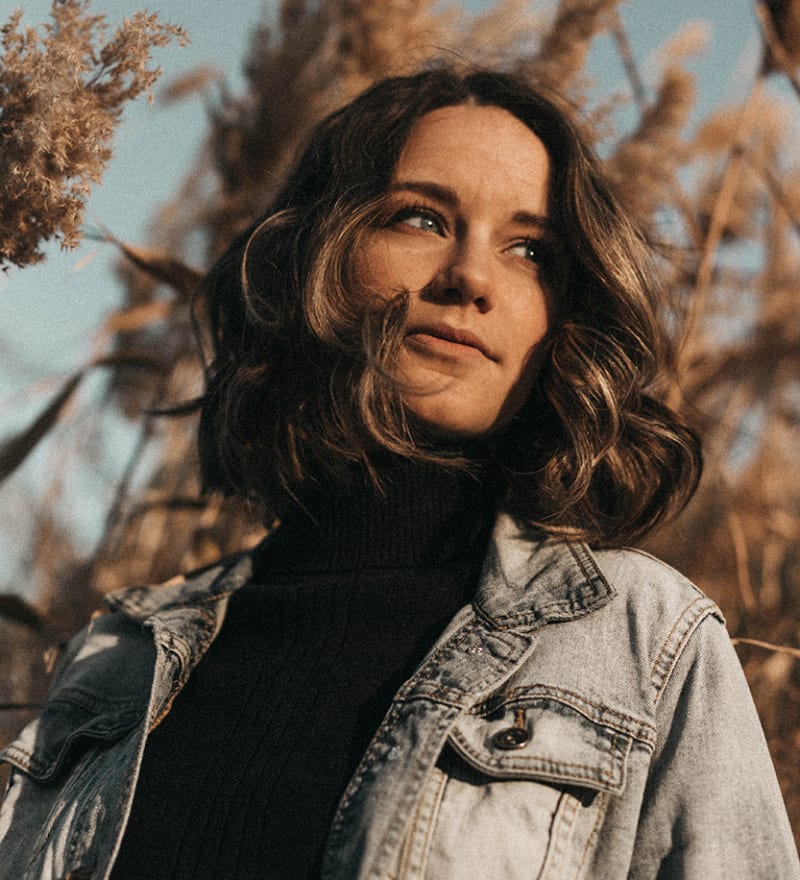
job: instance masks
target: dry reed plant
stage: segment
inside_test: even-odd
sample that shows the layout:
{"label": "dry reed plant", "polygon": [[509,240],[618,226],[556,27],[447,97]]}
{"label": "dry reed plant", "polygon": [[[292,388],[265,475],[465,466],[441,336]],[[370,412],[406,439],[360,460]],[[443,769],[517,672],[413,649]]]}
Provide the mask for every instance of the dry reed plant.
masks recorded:
{"label": "dry reed plant", "polygon": [[58,0],[52,5],[51,20],[40,30],[21,26],[22,10],[15,12],[0,30],[2,51],[0,72],[0,261],[24,266],[42,259],[41,244],[57,236],[64,248],[73,248],[79,241],[86,198],[92,184],[99,183],[111,156],[111,140],[125,104],[143,92],[148,93],[161,71],[150,66],[152,49],[167,45],[173,38],[182,44],[186,38],[181,27],[162,24],[155,15],[139,12],[109,35],[105,16],[90,14],[87,0]]}
{"label": "dry reed plant", "polygon": [[668,60],[655,91],[655,96],[642,107],[636,128],[618,144],[608,163],[608,168],[626,205],[655,237],[658,233],[659,217],[666,207],[677,205],[685,218],[691,216],[691,211],[683,207],[685,200],[678,177],[683,158],[682,136],[695,100],[695,80],[685,67],[687,59],[699,52],[704,35],[703,29],[697,26],[688,29],[671,41],[662,53]]}
{"label": "dry reed plant", "polygon": [[554,15],[540,37],[537,50],[532,58],[523,58],[517,66],[519,72],[530,77],[555,91],[571,97],[575,100],[582,94],[587,83],[583,74],[588,51],[593,39],[612,24],[619,0],[561,0]]}
{"label": "dry reed plant", "polygon": [[[200,496],[194,457],[194,416],[157,417],[153,408],[178,405],[200,392],[201,372],[189,315],[189,293],[197,272],[263,209],[280,186],[298,146],[318,119],[388,72],[401,73],[441,57],[460,64],[499,63],[565,93],[583,112],[585,130],[602,145],[619,192],[660,248],[659,280],[670,293],[669,325],[683,342],[679,370],[667,392],[706,438],[706,474],[697,497],[677,522],[656,535],[648,545],[699,583],[722,606],[752,686],[794,824],[800,833],[800,658],[800,474],[796,452],[800,444],[800,169],[789,162],[790,144],[800,106],[768,98],[765,79],[792,76],[800,56],[798,0],[757,4],[764,38],[764,62],[743,105],[717,108],[691,133],[686,130],[696,91],[687,61],[701,48],[704,32],[693,26],[681,32],[661,51],[662,71],[653,84],[643,80],[613,0],[563,0],[534,15],[523,0],[500,0],[479,17],[429,0],[322,0],[318,3],[283,0],[275,28],[257,27],[245,60],[246,90],[235,97],[218,88],[214,72],[206,68],[167,89],[168,100],[205,88],[212,111],[206,146],[173,201],[162,207],[152,223],[159,249],[118,244],[125,257],[120,270],[122,303],[98,334],[94,353],[31,427],[0,448],[0,470],[10,474],[36,444],[71,425],[74,448],[83,441],[75,390],[99,365],[112,373],[102,402],[137,423],[138,439],[109,487],[106,526],[92,555],[77,554],[54,508],[43,511],[29,566],[39,590],[36,602],[0,594],[0,659],[5,661],[0,701],[21,706],[38,701],[45,676],[44,649],[55,644],[115,587],[166,578],[253,543],[265,532],[243,507]],[[602,33],[613,37],[630,83],[629,109],[635,120],[623,131],[614,130],[618,97],[596,96],[585,62],[592,41]],[[0,734],[10,734],[26,712],[0,712]]]}

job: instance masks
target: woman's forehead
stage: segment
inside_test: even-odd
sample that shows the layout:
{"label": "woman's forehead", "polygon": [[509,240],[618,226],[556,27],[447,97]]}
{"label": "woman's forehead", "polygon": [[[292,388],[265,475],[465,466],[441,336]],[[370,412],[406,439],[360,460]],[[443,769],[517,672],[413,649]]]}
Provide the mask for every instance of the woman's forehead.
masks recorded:
{"label": "woman's forehead", "polygon": [[394,185],[410,181],[439,183],[451,188],[458,194],[491,195],[535,213],[546,214],[550,169],[550,157],[542,141],[522,122],[509,112],[497,106],[463,104],[439,108],[424,115],[417,120],[401,153],[393,174]]}

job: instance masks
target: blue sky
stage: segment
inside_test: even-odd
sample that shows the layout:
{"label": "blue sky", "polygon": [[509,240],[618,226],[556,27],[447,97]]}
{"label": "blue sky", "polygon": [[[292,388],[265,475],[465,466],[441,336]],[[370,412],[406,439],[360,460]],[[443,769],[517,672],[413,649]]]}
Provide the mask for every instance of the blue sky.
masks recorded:
{"label": "blue sky", "polygon": [[[119,303],[120,289],[112,270],[117,255],[112,247],[87,242],[73,252],[61,252],[57,245],[48,248],[45,264],[0,275],[0,438],[29,420],[61,381],[84,362],[105,314]],[[92,193],[87,214],[88,224],[108,227],[117,237],[130,243],[146,243],[148,222],[157,206],[173,192],[192,163],[206,128],[203,101],[196,99],[167,107],[139,100],[127,109],[114,144],[115,157],[101,186]],[[709,37],[706,52],[692,64],[698,78],[698,114],[716,104],[736,101],[742,97],[758,60],[759,42],[752,0],[633,0],[620,6],[638,63],[650,84],[656,80],[660,62],[658,47],[688,22],[705,21]],[[111,25],[146,6],[164,19],[185,26],[193,42],[186,48],[172,47],[158,51],[157,60],[165,70],[162,82],[209,61],[219,66],[234,92],[241,86],[240,67],[251,29],[261,15],[274,12],[275,0],[237,0],[236,4],[206,0],[163,0],[149,4],[139,0],[92,0],[92,11],[107,13]],[[43,492],[58,462],[57,453],[45,450],[34,456],[15,480],[15,489],[5,485],[0,511],[23,494]],[[591,70],[605,89],[625,89],[624,72],[609,40],[602,40],[591,54]],[[25,22],[34,24],[47,19],[51,0],[27,0],[23,4]],[[17,4],[0,0],[0,20],[5,20]],[[464,3],[475,10],[486,5],[485,0]],[[119,431],[121,449],[129,443],[123,431]],[[2,553],[4,522],[0,517],[0,549]],[[87,519],[98,516],[87,502]]]}

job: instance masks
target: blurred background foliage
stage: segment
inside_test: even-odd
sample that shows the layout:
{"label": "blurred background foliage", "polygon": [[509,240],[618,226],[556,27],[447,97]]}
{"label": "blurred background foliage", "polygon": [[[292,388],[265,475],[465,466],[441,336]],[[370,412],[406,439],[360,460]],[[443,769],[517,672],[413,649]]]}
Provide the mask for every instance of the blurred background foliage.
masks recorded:
{"label": "blurred background foliage", "polygon": [[[668,322],[680,344],[679,376],[664,392],[705,437],[706,471],[699,493],[680,519],[653,536],[647,547],[686,573],[721,605],[753,690],[796,832],[800,833],[800,478],[800,166],[792,164],[798,107],[794,99],[778,101],[764,84],[781,77],[799,98],[800,1],[753,2],[762,40],[762,62],[741,104],[716,107],[687,134],[696,93],[689,60],[701,48],[702,34],[688,27],[663,48],[660,78],[653,88],[644,84],[615,0],[566,0],[546,5],[514,0],[496,0],[481,14],[432,0],[282,0],[276,24],[255,28],[245,62],[246,89],[235,95],[225,90],[213,68],[203,67],[168,84],[161,97],[175,102],[202,91],[209,106],[209,126],[203,149],[173,198],[155,209],[150,243],[119,243],[119,308],[106,318],[82,369],[69,378],[32,424],[0,445],[0,480],[10,476],[38,444],[58,440],[64,469],[92,466],[109,440],[102,412],[112,410],[128,421],[138,438],[124,466],[106,475],[108,504],[102,536],[89,554],[76,543],[60,474],[40,503],[26,556],[30,589],[0,593],[0,741],[14,734],[41,702],[54,652],[101,604],[105,592],[135,583],[158,582],[259,541],[264,529],[243,506],[198,492],[193,415],[165,418],[153,411],[179,405],[201,392],[202,369],[190,309],[195,280],[229,241],[269,204],[314,122],[384,75],[409,72],[439,58],[462,66],[490,64],[517,71],[567,95],[606,162],[620,195],[658,244],[661,282],[670,293]],[[612,39],[628,77],[626,92],[597,98],[585,60],[592,44],[601,35]],[[75,391],[102,369],[104,393],[82,406]],[[175,37],[147,19],[152,40]],[[67,2],[79,18],[89,14],[85,4]],[[37,242],[29,237],[19,252],[36,253]],[[4,103],[0,112],[0,139],[9,120]],[[14,517],[13,506],[3,511],[0,528]]]}

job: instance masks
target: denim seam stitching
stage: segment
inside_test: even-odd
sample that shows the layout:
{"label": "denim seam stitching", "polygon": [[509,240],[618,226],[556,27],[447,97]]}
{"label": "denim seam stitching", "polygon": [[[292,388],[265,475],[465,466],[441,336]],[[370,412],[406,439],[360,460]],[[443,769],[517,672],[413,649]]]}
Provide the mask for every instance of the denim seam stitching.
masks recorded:
{"label": "denim seam stitching", "polygon": [[657,706],[666,684],[669,680],[676,663],[687,643],[701,621],[713,612],[715,606],[710,600],[700,594],[681,612],[665,640],[651,668],[650,678],[656,692],[653,702],[654,707]]}
{"label": "denim seam stitching", "polygon": [[[656,731],[655,726],[637,717],[598,704],[575,692],[555,686],[545,685],[524,686],[501,692],[499,702],[495,702],[492,696],[470,708],[468,714],[480,716],[504,707],[524,695],[531,695],[540,700],[553,700],[569,707],[580,714],[592,723],[610,730],[618,732],[652,747],[655,741]],[[594,708],[600,717],[591,714],[583,708],[587,706]],[[613,723],[613,718],[621,719],[617,728]],[[627,721],[629,726],[623,725]]]}
{"label": "denim seam stitching", "polygon": [[[412,766],[413,772],[408,778],[404,780],[406,792],[410,792],[413,798],[412,805],[418,801],[416,794],[420,789],[446,739],[447,729],[452,723],[452,719],[446,718],[446,726],[440,722],[436,730],[442,735],[438,737],[429,737],[428,741],[432,743]],[[392,853],[401,843],[402,830],[395,822],[388,830],[376,852],[375,861],[380,869],[382,862],[390,861]],[[373,871],[371,876],[376,880],[383,874]]]}
{"label": "denim seam stitching", "polygon": [[[550,758],[545,759],[538,755],[533,755],[525,758],[525,763],[512,759],[504,762],[497,758],[491,757],[486,758],[481,753],[474,749],[457,728],[450,733],[451,740],[457,742],[463,755],[473,758],[478,764],[498,770],[507,770],[515,772],[546,772],[545,767],[563,768],[568,771],[587,771],[581,774],[575,773],[582,779],[615,783],[617,779],[612,766],[608,761],[610,769],[606,769],[601,765],[595,765],[564,761]],[[608,749],[602,751],[605,760],[611,754],[624,764],[624,754],[614,743],[615,738],[611,737]],[[529,765],[535,762],[542,770],[538,771]]]}
{"label": "denim seam stitching", "polygon": [[568,843],[578,810],[579,805],[577,799],[571,796],[566,792],[562,792],[556,812],[555,818],[555,828],[552,837],[553,845],[551,858],[546,857],[544,868],[548,872],[542,874],[543,880],[549,877],[554,877],[553,870],[559,869]]}
{"label": "denim seam stitching", "polygon": [[398,878],[405,877],[416,850],[415,842],[413,838],[415,833],[415,827],[420,824],[420,816],[424,807],[430,811],[432,815],[425,825],[423,832],[423,838],[420,842],[420,850],[423,854],[422,865],[424,865],[424,857],[429,851],[438,814],[438,806],[441,802],[442,794],[448,780],[447,774],[442,772],[427,802],[422,797],[417,804],[407,834],[410,844],[407,854],[404,854],[398,867]]}
{"label": "denim seam stitching", "polygon": [[596,814],[594,823],[585,843],[578,867],[577,875],[580,876],[587,861],[587,857],[592,850],[595,839],[598,837],[601,825],[604,818],[609,798],[609,793],[605,791],[599,793],[598,797]]}

